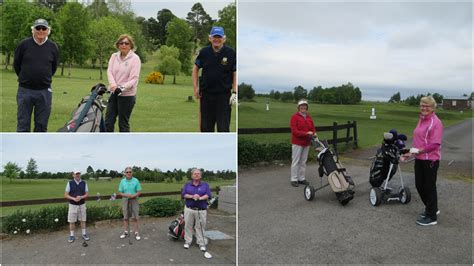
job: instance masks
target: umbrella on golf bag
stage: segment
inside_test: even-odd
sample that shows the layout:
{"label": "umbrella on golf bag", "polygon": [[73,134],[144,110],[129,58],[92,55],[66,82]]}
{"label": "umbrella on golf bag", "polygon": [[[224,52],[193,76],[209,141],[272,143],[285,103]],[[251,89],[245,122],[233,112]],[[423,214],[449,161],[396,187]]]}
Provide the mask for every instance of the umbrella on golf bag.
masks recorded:
{"label": "umbrella on golf bag", "polygon": [[66,123],[62,128],[58,129],[58,132],[101,132],[105,131],[105,127],[103,119],[103,111],[106,107],[101,103],[102,95],[108,90],[104,84],[99,83],[93,87],[92,87],[90,95],[83,98],[71,115],[71,120]]}

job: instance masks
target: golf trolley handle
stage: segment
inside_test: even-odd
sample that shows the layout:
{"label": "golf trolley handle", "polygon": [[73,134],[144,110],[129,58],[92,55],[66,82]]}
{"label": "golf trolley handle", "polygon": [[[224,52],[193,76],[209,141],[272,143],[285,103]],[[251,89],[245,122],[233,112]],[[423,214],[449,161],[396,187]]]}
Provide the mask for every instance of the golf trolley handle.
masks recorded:
{"label": "golf trolley handle", "polygon": [[321,142],[317,136],[313,136],[312,139],[315,143],[316,142],[323,147],[325,147],[325,145]]}

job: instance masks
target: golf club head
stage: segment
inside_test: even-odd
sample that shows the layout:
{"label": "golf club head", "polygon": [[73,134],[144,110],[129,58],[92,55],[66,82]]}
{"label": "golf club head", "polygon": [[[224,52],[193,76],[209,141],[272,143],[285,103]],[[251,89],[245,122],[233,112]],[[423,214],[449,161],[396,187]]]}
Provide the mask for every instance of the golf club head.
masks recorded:
{"label": "golf club head", "polygon": [[87,247],[89,245],[84,241],[82,244],[83,247]]}
{"label": "golf club head", "polygon": [[208,259],[211,259],[212,257],[212,256],[209,252],[205,251],[207,252],[204,252],[204,257]]}

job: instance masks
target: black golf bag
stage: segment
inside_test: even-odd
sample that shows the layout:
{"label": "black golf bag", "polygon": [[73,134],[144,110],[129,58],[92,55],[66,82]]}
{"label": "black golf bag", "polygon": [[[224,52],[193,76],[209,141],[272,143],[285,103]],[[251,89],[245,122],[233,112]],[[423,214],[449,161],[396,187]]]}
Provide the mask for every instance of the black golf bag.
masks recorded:
{"label": "black golf bag", "polygon": [[[394,166],[399,164],[400,155],[409,151],[405,147],[404,141],[407,139],[405,135],[402,134],[398,135],[396,130],[392,130],[388,133],[384,133],[384,139],[380,148],[378,149],[374,159],[370,168],[370,175],[369,180],[370,184],[374,187],[380,187],[385,179],[387,178],[390,167],[391,162]],[[390,172],[389,181],[390,181],[397,171],[397,167],[392,167],[392,171]]]}
{"label": "black golf bag", "polygon": [[319,169],[318,167],[320,178],[325,174],[328,178],[328,182],[335,193],[338,200],[342,205],[346,205],[349,201],[353,199],[354,191],[352,190],[355,185],[351,177],[346,174],[346,170],[339,161],[337,157],[332,153],[328,147],[327,143],[321,143],[324,148],[318,153]]}
{"label": "black golf bag", "polygon": [[182,212],[176,219],[172,221],[169,227],[169,229],[168,236],[169,236],[174,239],[178,240],[180,239],[184,239],[185,232],[184,227],[185,223],[184,219],[184,215]]}
{"label": "black golf bag", "polygon": [[105,108],[101,101],[103,95],[107,90],[106,86],[100,83],[92,87],[90,95],[83,98],[71,115],[71,120],[66,123],[62,128],[58,129],[58,132],[101,132],[105,131],[105,126],[103,118],[103,112]]}

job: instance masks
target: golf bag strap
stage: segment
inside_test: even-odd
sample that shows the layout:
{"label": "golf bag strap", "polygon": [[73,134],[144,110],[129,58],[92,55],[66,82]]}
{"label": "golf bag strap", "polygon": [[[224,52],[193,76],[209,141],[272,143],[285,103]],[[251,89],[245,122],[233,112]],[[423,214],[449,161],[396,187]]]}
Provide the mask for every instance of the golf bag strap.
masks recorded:
{"label": "golf bag strap", "polygon": [[85,105],[78,118],[76,119],[75,124],[76,126],[69,132],[76,132],[81,122],[87,114],[94,101],[97,96],[97,90],[93,90],[93,91],[90,96]]}

